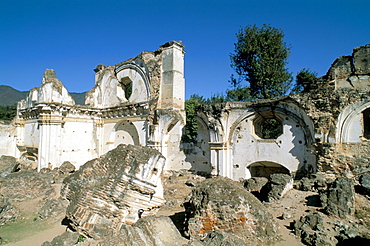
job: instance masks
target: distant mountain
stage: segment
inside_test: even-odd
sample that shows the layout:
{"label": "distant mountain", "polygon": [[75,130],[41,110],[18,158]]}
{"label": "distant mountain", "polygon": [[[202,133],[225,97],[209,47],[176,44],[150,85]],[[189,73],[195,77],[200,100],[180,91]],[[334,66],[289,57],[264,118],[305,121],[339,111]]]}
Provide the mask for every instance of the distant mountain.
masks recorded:
{"label": "distant mountain", "polygon": [[71,93],[70,91],[70,94],[75,101],[75,104],[80,105],[85,105],[85,98],[86,92],[76,93],[77,92],[73,92]]}
{"label": "distant mountain", "polygon": [[9,86],[5,85],[0,85],[0,105],[3,106],[10,106],[15,104],[22,99],[23,99],[27,96],[28,92],[29,91],[19,91]]}
{"label": "distant mountain", "polygon": [[[16,104],[19,101],[26,98],[28,91],[19,91],[9,86],[5,85],[0,85],[0,106],[8,106]],[[80,105],[84,105],[86,91],[81,93],[70,93],[70,94],[73,98],[74,99],[76,104]]]}

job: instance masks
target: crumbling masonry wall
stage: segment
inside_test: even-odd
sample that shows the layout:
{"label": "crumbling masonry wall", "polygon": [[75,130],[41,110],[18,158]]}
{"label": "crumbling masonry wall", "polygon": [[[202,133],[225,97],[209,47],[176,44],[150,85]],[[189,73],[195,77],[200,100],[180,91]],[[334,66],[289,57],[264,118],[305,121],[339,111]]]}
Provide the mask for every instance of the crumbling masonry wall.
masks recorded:
{"label": "crumbling masonry wall", "polygon": [[[319,171],[325,171],[339,175],[358,174],[369,170],[370,150],[369,140],[370,132],[370,45],[354,48],[352,55],[338,58],[331,66],[326,75],[316,79],[312,84],[305,84],[304,92],[284,97],[245,103],[237,102],[200,106],[198,116],[199,126],[202,132],[194,145],[201,145],[205,134],[209,140],[210,154],[208,160],[212,174],[226,176],[235,180],[255,176],[266,176],[274,172],[289,173],[301,177]],[[268,138],[261,137],[261,126],[264,121],[274,119],[281,128],[280,135]]]}
{"label": "crumbling masonry wall", "polygon": [[[38,169],[47,167],[54,168],[60,166],[65,160],[73,163],[77,168],[88,160],[98,157],[122,144],[142,145],[159,150],[166,159],[165,170],[174,170],[185,169],[198,173],[225,176],[235,180],[257,176],[266,176],[276,172],[292,174],[298,178],[319,171],[331,172],[338,175],[359,174],[369,169],[370,113],[370,45],[354,48],[352,55],[340,57],[333,63],[325,76],[318,78],[310,84],[304,84],[304,92],[284,97],[252,102],[230,102],[219,104],[201,106],[197,111],[199,134],[195,142],[190,144],[180,143],[185,122],[184,101],[184,47],[181,42],[171,41],[161,46],[155,51],[145,51],[136,57],[112,66],[97,65],[96,70],[95,86],[86,95],[85,105],[76,105],[66,89],[53,70],[46,70],[40,87],[31,89],[26,99],[19,102],[17,116],[6,140],[2,141],[1,153],[38,161]],[[274,125],[276,132],[271,136],[263,129],[270,123]]]}

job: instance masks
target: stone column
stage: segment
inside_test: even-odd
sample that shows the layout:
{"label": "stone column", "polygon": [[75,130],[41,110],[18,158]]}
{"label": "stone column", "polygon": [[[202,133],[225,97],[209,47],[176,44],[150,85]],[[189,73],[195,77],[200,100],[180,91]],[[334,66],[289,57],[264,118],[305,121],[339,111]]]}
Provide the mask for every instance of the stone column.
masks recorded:
{"label": "stone column", "polygon": [[211,142],[209,143],[210,149],[210,150],[212,170],[211,174],[213,175],[220,176],[226,176],[227,170],[226,171],[225,159],[226,155],[225,154],[226,149],[225,148],[225,143],[221,143]]}
{"label": "stone column", "polygon": [[38,120],[40,136],[39,137],[38,164],[38,172],[43,168],[48,168],[48,167],[52,169],[59,166],[61,161],[61,130],[63,121],[61,120],[61,116],[53,114],[52,109],[48,106],[42,106],[42,114],[41,112]]}
{"label": "stone column", "polygon": [[185,91],[184,68],[184,45],[180,42],[172,41],[160,46],[163,50],[162,63],[162,78],[160,92],[160,104],[159,108],[164,109],[175,109],[184,110]]}

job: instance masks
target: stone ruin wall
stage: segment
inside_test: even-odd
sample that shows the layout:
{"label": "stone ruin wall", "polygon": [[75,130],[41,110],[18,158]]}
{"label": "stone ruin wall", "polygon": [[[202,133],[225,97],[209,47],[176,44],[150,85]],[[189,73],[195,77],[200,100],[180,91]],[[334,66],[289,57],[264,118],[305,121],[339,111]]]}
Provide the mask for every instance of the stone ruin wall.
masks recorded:
{"label": "stone ruin wall", "polygon": [[301,106],[307,113],[314,123],[315,133],[315,146],[317,158],[318,171],[328,171],[339,175],[350,174],[358,175],[365,171],[369,171],[370,149],[369,140],[364,137],[364,122],[362,116],[363,111],[369,108],[370,96],[370,45],[363,46],[354,48],[352,56],[342,56],[335,60],[325,76],[317,79],[311,84],[306,87],[306,92],[291,96],[298,101]]}
{"label": "stone ruin wall", "polygon": [[[248,178],[251,174],[244,171],[253,165],[265,166],[273,171],[283,172],[287,170],[293,174],[298,172],[300,176],[319,171],[326,171],[339,175],[352,174],[356,175],[368,170],[370,153],[369,136],[365,137],[365,126],[363,114],[370,106],[370,45],[354,48],[352,55],[338,58],[332,65],[326,75],[316,79],[312,84],[305,84],[304,92],[270,100],[260,100],[242,103],[232,102],[210,105],[204,105],[199,108],[198,119],[198,126],[202,131],[195,144],[200,149],[205,139],[209,141],[206,147],[210,148],[210,153],[203,153],[203,157],[209,160],[213,174],[226,176],[236,180],[241,177]],[[270,118],[272,113],[280,119],[285,131],[277,139],[265,140],[255,135],[260,116]],[[279,165],[283,167],[280,171],[274,167]],[[273,153],[271,157],[262,153]],[[236,130],[240,132],[236,135]]]}

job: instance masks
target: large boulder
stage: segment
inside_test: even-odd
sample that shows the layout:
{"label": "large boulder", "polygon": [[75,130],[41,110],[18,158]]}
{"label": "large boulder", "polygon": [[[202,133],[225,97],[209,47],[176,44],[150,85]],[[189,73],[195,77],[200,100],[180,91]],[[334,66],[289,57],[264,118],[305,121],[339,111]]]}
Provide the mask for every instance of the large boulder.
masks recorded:
{"label": "large boulder", "polygon": [[264,177],[252,177],[252,178],[244,180],[243,179],[243,184],[247,191],[252,192],[260,192],[263,187],[268,183],[268,178]]}
{"label": "large boulder", "polygon": [[345,177],[338,177],[334,182],[330,184],[329,188],[325,191],[320,191],[320,199],[324,210],[327,214],[335,216],[344,218],[348,215],[353,215],[355,211],[355,193],[353,180],[349,178]]}
{"label": "large boulder", "polygon": [[52,217],[56,217],[60,215],[61,214],[65,214],[66,209],[68,204],[66,203],[68,202],[60,197],[57,199],[50,199],[46,200],[44,204],[39,211],[38,214],[39,215],[38,219],[44,219]]}
{"label": "large boulder", "polygon": [[47,241],[40,245],[43,246],[68,246],[75,245],[78,243],[80,236],[78,233],[69,231],[66,231],[62,234],[57,236],[50,242]]}
{"label": "large boulder", "polygon": [[16,158],[9,156],[1,156],[0,159],[0,177],[5,177],[9,174],[16,171],[19,165],[19,163],[16,159]]}
{"label": "large boulder", "polygon": [[252,245],[263,244],[274,240],[277,235],[278,225],[276,221],[259,200],[249,192],[239,183],[223,177],[219,177],[210,179],[204,181],[194,188],[184,204],[187,213],[188,233],[191,240],[205,240],[213,231],[222,231],[226,233],[231,233],[237,238]]}
{"label": "large boulder", "polygon": [[62,197],[70,201],[67,210],[67,217],[71,222],[71,226],[80,233],[93,238],[99,238],[110,231],[119,229],[123,223],[133,224],[142,216],[152,215],[156,209],[164,203],[161,175],[165,161],[164,157],[156,150],[147,147],[128,145],[120,145],[115,149],[110,151],[100,158],[94,159],[86,163],[77,171],[63,180]]}
{"label": "large boulder", "polygon": [[298,220],[294,222],[293,226],[294,230],[296,236],[300,237],[302,241],[305,245],[319,246],[331,246],[332,244],[330,239],[324,229],[323,225],[323,219],[319,213],[310,213],[309,215],[303,216]]}
{"label": "large boulder", "polygon": [[20,214],[19,211],[10,204],[7,198],[4,198],[1,194],[0,197],[0,226],[5,224],[10,221],[17,219],[17,218],[19,215]]}
{"label": "large boulder", "polygon": [[9,201],[20,201],[37,198],[38,197],[45,197],[51,195],[55,191],[48,180],[43,177],[43,175],[35,171],[29,170],[21,171],[9,174],[4,178],[0,178],[0,194],[9,199]]}
{"label": "large boulder", "polygon": [[360,186],[364,194],[369,195],[370,195],[370,175],[366,174],[362,175],[361,175],[359,180]]}
{"label": "large boulder", "polygon": [[174,225],[169,217],[159,217],[150,216],[143,218],[139,219],[134,225],[124,225],[116,232],[112,235],[109,235],[97,245],[102,246],[109,246],[113,245],[118,246],[129,246],[133,245],[140,246],[174,246],[187,245],[188,241],[180,235],[177,229]]}
{"label": "large boulder", "polygon": [[274,173],[269,176],[268,183],[262,188],[261,193],[262,199],[267,201],[270,202],[272,201],[281,199],[287,192],[293,188],[293,179],[290,175],[281,173]]}

